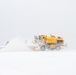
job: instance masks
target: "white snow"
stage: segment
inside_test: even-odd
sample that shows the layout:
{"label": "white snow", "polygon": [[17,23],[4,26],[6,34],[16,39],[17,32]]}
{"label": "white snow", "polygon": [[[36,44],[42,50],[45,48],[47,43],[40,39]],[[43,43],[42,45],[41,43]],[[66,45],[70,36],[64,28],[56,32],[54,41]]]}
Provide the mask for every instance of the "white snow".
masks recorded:
{"label": "white snow", "polygon": [[65,49],[50,51],[52,50],[40,51],[34,51],[33,52],[32,47],[36,46],[30,41],[29,42],[27,41],[22,40],[24,39],[19,38],[15,38],[11,40],[8,45],[7,45],[2,49],[0,49],[0,75],[76,75],[76,51],[75,49],[71,49],[65,48]]}
{"label": "white snow", "polygon": [[15,51],[13,52],[20,51],[32,51],[33,49],[33,47],[37,46],[31,42],[33,41],[31,41],[23,40],[22,38],[18,37],[13,39],[8,43],[10,44],[6,44],[8,45],[2,47],[2,45],[0,51],[3,52],[12,52]]}
{"label": "white snow", "polygon": [[0,52],[0,75],[76,75],[76,51],[75,53],[73,52],[63,52],[57,51],[59,52],[52,52],[54,51],[50,52],[36,52],[30,51],[32,52]]}

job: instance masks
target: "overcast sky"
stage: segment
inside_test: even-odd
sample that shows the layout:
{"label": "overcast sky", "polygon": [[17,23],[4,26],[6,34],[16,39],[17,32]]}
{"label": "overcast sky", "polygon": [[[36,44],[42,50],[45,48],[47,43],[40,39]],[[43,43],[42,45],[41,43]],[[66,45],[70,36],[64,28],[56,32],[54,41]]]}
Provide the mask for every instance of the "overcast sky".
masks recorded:
{"label": "overcast sky", "polygon": [[76,48],[76,0],[0,0],[0,44],[6,44],[4,43],[14,37],[19,36],[21,36],[25,38],[29,38],[29,39],[33,37],[34,34],[53,34],[57,36],[59,35],[60,36],[64,37],[65,41],[69,43],[67,44],[72,48]]}

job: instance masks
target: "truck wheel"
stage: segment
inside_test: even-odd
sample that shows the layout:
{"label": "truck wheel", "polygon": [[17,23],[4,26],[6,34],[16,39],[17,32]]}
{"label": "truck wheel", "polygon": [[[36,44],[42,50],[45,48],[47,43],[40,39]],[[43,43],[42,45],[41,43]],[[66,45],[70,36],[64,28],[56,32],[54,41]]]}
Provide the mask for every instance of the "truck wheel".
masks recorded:
{"label": "truck wheel", "polygon": [[58,47],[57,45],[56,50],[60,50],[61,49],[59,45]]}
{"label": "truck wheel", "polygon": [[51,48],[52,51],[55,49]]}
{"label": "truck wheel", "polygon": [[40,49],[40,50],[45,51],[46,47],[45,49],[45,46],[41,46]]}

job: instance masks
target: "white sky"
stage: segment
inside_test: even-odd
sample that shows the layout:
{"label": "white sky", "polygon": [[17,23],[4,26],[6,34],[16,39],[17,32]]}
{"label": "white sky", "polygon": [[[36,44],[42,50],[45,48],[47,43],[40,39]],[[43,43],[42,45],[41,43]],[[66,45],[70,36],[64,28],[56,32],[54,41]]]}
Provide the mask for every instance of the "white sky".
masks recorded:
{"label": "white sky", "polygon": [[57,36],[59,35],[63,37],[64,37],[65,41],[68,42],[69,47],[74,48],[76,48],[76,29],[75,31],[76,27],[76,0],[0,0],[0,44],[5,44],[6,42],[7,41],[16,36],[23,36],[25,38],[29,38],[29,39],[33,37],[34,34],[53,34]]}

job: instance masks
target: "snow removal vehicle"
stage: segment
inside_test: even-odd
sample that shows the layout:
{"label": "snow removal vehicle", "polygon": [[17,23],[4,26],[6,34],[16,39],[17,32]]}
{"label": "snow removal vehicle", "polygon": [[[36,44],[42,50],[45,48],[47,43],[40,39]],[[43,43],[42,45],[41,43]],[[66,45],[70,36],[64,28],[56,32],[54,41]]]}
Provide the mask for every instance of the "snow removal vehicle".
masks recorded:
{"label": "snow removal vehicle", "polygon": [[61,37],[56,37],[52,35],[49,36],[43,35],[36,36],[35,34],[34,39],[34,43],[38,45],[38,49],[43,51],[47,49],[52,50],[57,49],[57,50],[61,49],[62,46],[64,46],[64,39]]}

